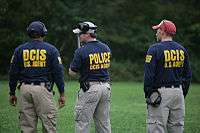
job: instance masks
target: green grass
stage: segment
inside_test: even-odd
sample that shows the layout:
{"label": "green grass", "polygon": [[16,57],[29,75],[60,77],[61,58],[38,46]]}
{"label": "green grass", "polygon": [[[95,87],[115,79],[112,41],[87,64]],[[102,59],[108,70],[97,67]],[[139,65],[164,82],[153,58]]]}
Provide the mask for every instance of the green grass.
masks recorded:
{"label": "green grass", "polygon": [[[111,117],[112,131],[114,133],[146,133],[146,107],[143,92],[143,88],[142,83],[126,82],[114,82],[112,85]],[[18,125],[18,107],[13,107],[9,105],[8,98],[8,82],[2,80],[0,83],[0,133],[15,133],[15,132],[19,133],[20,129]],[[74,115],[73,111],[79,84],[76,82],[67,82],[66,85],[66,106],[58,111],[57,129],[58,133],[74,133]],[[200,85],[196,84],[192,84],[188,95],[186,99],[186,106],[185,129],[185,133],[199,133],[200,131]],[[40,121],[38,127],[38,132],[40,133],[42,129]],[[95,132],[94,131],[94,125],[92,122],[91,127],[91,133]],[[56,103],[58,98],[58,92],[54,98]],[[17,90],[17,96],[19,93]]]}

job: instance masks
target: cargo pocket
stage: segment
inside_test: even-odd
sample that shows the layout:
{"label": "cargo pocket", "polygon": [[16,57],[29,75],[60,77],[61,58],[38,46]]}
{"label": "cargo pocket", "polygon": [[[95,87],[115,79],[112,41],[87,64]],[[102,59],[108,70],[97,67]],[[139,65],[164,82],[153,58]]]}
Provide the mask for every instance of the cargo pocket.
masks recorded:
{"label": "cargo pocket", "polygon": [[147,122],[147,124],[157,125],[162,126],[164,126],[164,124],[158,120],[154,119],[148,119]]}
{"label": "cargo pocket", "polygon": [[97,91],[90,91],[86,92],[87,94],[86,93],[87,96],[86,103],[92,103],[97,101],[98,99]]}
{"label": "cargo pocket", "polygon": [[48,127],[49,125],[49,129],[54,130],[56,129],[56,114],[47,114],[48,124],[49,122]]}
{"label": "cargo pocket", "polygon": [[80,121],[81,119],[82,107],[80,106],[76,106],[75,109],[75,121]]}
{"label": "cargo pocket", "polygon": [[111,92],[111,87],[107,87],[108,91],[108,101],[111,101],[112,91]]}
{"label": "cargo pocket", "polygon": [[147,122],[148,128],[148,132],[155,133],[160,133],[164,132],[165,128],[164,129],[164,124],[159,121],[155,119],[148,119]]}
{"label": "cargo pocket", "polygon": [[23,114],[20,110],[19,114],[19,118],[18,116],[19,120],[19,127],[23,126],[25,122],[24,123]]}

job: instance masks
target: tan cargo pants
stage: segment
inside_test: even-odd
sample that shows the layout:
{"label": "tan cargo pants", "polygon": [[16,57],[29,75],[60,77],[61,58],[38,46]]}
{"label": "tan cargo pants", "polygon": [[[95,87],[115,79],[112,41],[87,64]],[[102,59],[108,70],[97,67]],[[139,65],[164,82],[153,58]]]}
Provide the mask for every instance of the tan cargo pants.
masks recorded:
{"label": "tan cargo pants", "polygon": [[55,105],[53,101],[53,94],[46,89],[44,83],[41,83],[41,85],[32,85],[34,84],[28,85],[23,83],[20,90],[19,105],[20,107],[19,116],[21,131],[24,133],[36,133],[37,131],[37,126],[38,118],[42,121],[43,131],[45,133],[55,133],[56,131],[56,118],[57,110]]}
{"label": "tan cargo pants", "polygon": [[96,132],[99,133],[111,133],[110,115],[109,114],[110,108],[111,92],[111,88],[109,84],[108,83],[96,82],[91,82],[90,85],[90,87],[88,91],[84,92],[81,90],[79,91],[77,101],[75,108],[75,132],[78,133],[89,133],[89,128],[91,119],[94,118],[95,128]]}
{"label": "tan cargo pants", "polygon": [[177,88],[169,88],[161,87],[163,88],[159,88],[159,92],[161,93],[162,99],[161,103],[159,107],[153,107],[149,105],[147,106],[148,110],[147,124],[147,133],[183,133],[184,128],[184,124],[185,106],[183,93],[181,87]]}

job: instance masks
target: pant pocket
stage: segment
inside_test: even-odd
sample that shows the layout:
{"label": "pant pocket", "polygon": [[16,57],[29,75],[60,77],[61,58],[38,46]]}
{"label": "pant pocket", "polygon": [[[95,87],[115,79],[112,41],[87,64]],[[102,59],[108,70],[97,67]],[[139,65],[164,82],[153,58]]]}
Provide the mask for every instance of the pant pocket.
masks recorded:
{"label": "pant pocket", "polygon": [[75,121],[77,121],[81,120],[82,107],[78,106],[76,106],[75,109]]}
{"label": "pant pocket", "polygon": [[47,132],[56,132],[56,114],[52,113],[48,113],[50,114],[42,114],[40,117],[40,118],[42,121],[43,127],[44,129],[43,130]]}
{"label": "pant pocket", "polygon": [[48,114],[47,117],[50,123],[51,126],[52,124],[52,127],[56,127],[56,115],[54,114]]}
{"label": "pant pocket", "polygon": [[19,121],[19,125],[20,127],[24,125],[25,122],[23,118],[23,114],[20,110],[19,114],[19,118],[18,116]]}
{"label": "pant pocket", "polygon": [[156,125],[164,126],[164,124],[158,120],[154,119],[147,119],[147,124],[151,124]]}
{"label": "pant pocket", "polygon": [[108,93],[108,101],[111,101],[112,93],[111,88],[109,88]]}
{"label": "pant pocket", "polygon": [[165,133],[165,127],[163,123],[158,120],[154,119],[148,119],[147,122],[148,127],[147,130],[148,133]]}
{"label": "pant pocket", "polygon": [[87,94],[86,105],[88,103],[92,103],[97,101],[98,99],[97,91],[90,91],[86,92]]}

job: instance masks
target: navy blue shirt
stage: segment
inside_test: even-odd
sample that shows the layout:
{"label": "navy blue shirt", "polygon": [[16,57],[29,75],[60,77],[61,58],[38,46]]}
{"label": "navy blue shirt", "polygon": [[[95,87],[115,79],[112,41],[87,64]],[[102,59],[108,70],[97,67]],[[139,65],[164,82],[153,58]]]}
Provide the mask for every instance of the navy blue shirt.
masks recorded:
{"label": "navy blue shirt", "polygon": [[145,62],[144,69],[144,91],[147,93],[153,89],[163,86],[178,85],[180,85],[186,82],[189,83],[191,78],[191,70],[189,64],[188,58],[188,54],[185,48],[176,42],[174,41],[166,41],[155,44],[148,49]]}
{"label": "navy blue shirt", "polygon": [[87,42],[83,47],[79,48],[75,51],[73,60],[70,65],[70,69],[75,72],[79,72],[80,74],[79,82],[92,81],[109,81],[110,79],[108,70],[110,67],[111,51],[107,45],[99,41],[90,41],[92,42]]}
{"label": "navy blue shirt", "polygon": [[64,77],[63,67],[59,53],[57,49],[52,45],[46,42],[36,40],[32,40],[34,41],[28,42],[19,46],[15,49],[13,57],[12,56],[9,74],[9,80],[10,92],[11,94],[15,94],[16,87],[18,81],[23,82],[55,82],[58,88],[60,93],[65,91],[64,90],[64,80],[63,75]]}

